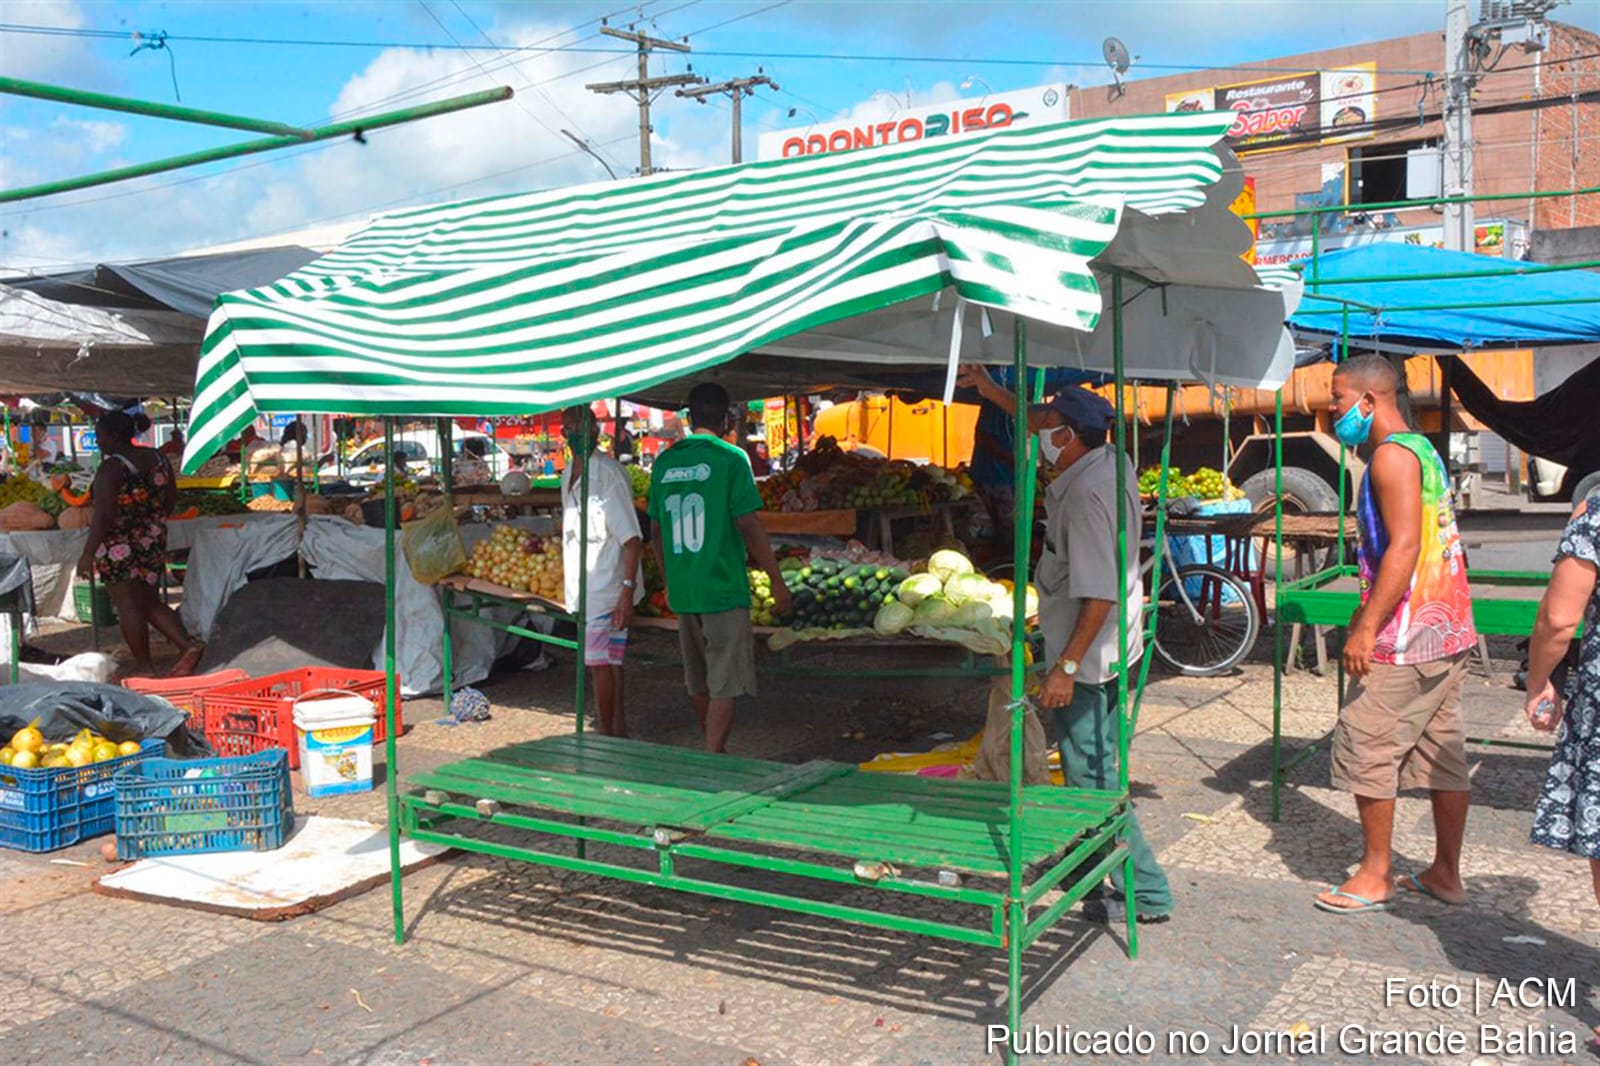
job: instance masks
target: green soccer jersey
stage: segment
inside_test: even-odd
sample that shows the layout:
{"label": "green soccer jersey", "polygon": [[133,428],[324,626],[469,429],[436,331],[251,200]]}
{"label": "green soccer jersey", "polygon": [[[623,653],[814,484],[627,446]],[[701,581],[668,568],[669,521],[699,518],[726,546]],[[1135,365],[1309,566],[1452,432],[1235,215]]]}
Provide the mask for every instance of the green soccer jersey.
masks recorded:
{"label": "green soccer jersey", "polygon": [[746,547],[734,520],[761,509],[762,503],[746,453],[716,437],[695,433],[674,444],[657,458],[652,469],[649,512],[662,548],[671,609],[678,614],[707,614],[749,606],[751,596],[745,567]]}

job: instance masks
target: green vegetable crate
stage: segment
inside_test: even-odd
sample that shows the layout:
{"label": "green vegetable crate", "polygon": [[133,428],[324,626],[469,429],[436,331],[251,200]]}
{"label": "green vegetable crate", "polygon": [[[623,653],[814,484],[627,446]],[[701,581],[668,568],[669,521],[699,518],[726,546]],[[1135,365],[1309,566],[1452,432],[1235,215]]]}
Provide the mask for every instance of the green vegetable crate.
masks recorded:
{"label": "green vegetable crate", "polygon": [[79,583],[74,586],[74,601],[76,613],[80,622],[89,623],[92,609],[96,623],[103,626],[116,623],[117,616],[107,589],[103,586],[97,584],[93,586],[87,583]]}

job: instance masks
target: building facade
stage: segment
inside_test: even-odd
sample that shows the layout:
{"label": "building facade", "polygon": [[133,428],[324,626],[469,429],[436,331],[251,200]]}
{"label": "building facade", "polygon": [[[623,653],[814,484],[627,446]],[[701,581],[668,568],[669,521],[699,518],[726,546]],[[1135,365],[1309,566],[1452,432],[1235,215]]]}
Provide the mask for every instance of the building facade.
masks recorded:
{"label": "building facade", "polygon": [[[1445,45],[1442,31],[1252,63],[1236,68],[1127,81],[1120,96],[1113,88],[1072,89],[1071,114],[1077,119],[1178,110],[1240,109],[1240,118],[1228,138],[1253,185],[1257,212],[1272,212],[1345,204],[1354,211],[1320,216],[1319,244],[1327,249],[1369,240],[1403,240],[1432,245],[1442,241],[1442,218],[1436,209],[1362,211],[1360,206],[1442,195],[1440,156]],[[1481,79],[1473,96],[1474,192],[1480,196],[1600,186],[1600,36],[1552,22],[1547,49],[1533,53],[1509,46]],[[1521,199],[1482,202],[1474,207],[1478,252],[1527,258],[1537,231],[1600,226],[1600,196]],[[1313,215],[1261,220],[1257,262],[1282,263],[1310,255]]]}

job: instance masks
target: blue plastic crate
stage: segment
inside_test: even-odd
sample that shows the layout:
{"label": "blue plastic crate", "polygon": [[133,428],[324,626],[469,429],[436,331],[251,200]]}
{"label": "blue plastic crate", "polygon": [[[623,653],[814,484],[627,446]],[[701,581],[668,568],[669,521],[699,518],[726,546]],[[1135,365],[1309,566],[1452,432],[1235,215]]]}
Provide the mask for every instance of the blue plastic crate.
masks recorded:
{"label": "blue plastic crate", "polygon": [[242,756],[191,760],[154,758],[117,776],[115,823],[119,859],[128,860],[148,857],[234,851],[268,851],[281,847],[295,825],[287,753],[280,748]]}
{"label": "blue plastic crate", "polygon": [[0,765],[0,847],[33,852],[48,852],[112,832],[115,826],[114,776],[120,771],[135,767],[164,750],[164,740],[145,740],[140,752],[78,768],[20,769]]}

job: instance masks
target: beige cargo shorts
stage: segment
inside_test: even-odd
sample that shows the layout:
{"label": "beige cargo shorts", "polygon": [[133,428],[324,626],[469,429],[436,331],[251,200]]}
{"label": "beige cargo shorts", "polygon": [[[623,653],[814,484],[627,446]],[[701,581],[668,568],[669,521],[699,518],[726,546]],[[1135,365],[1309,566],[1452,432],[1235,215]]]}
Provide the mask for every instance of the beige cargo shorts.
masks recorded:
{"label": "beige cargo shorts", "polygon": [[1450,658],[1417,665],[1374,664],[1366,678],[1352,680],[1336,726],[1332,751],[1332,785],[1355,795],[1375,799],[1391,799],[1401,790],[1470,791],[1460,700],[1470,652],[1463,652]]}

